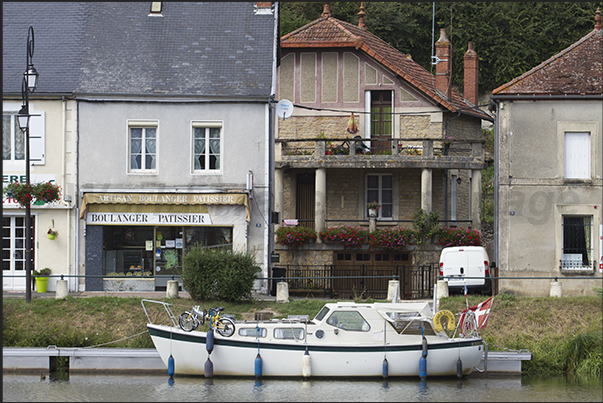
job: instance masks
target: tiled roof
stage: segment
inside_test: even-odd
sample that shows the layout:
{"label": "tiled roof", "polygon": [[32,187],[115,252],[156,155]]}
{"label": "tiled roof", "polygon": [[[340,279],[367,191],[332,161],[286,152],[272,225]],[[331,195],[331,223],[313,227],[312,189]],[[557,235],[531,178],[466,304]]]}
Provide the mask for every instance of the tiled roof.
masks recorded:
{"label": "tiled roof", "polygon": [[527,72],[507,83],[493,90],[492,95],[603,95],[603,30],[595,29],[575,43]]}
{"label": "tiled roof", "polygon": [[274,38],[274,14],[254,13],[254,2],[162,2],[162,16],[150,16],[150,2],[98,2],[76,3],[33,2],[24,14],[23,2],[3,2],[3,93],[21,93],[21,77],[26,65],[26,43],[28,27],[33,26],[35,33],[35,49],[33,62],[40,75],[37,95],[60,93],[87,95],[203,96],[228,98],[233,97],[268,97],[271,91]]}
{"label": "tiled roof", "polygon": [[367,30],[329,16],[320,18],[286,35],[281,38],[281,48],[287,48],[304,47],[302,48],[351,47],[363,51],[369,56],[385,66],[426,96],[452,112],[461,112],[478,117],[482,119],[493,120],[488,114],[470,104],[458,92],[452,91],[452,99],[448,99],[440,92],[435,90],[435,77],[412,59],[409,55],[404,54]]}

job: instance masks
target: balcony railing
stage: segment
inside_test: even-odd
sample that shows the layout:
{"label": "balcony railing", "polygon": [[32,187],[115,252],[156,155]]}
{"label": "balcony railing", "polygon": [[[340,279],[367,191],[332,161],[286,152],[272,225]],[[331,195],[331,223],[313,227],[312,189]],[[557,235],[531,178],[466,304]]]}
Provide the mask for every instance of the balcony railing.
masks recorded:
{"label": "balcony railing", "polygon": [[320,138],[284,139],[276,139],[275,158],[277,168],[288,167],[294,168],[311,167],[324,167],[353,168],[361,166],[414,168],[429,167],[471,169],[485,169],[484,140],[456,140],[452,142],[446,142],[442,140],[411,138],[400,139],[396,138],[372,140],[368,139],[333,138],[328,139]]}

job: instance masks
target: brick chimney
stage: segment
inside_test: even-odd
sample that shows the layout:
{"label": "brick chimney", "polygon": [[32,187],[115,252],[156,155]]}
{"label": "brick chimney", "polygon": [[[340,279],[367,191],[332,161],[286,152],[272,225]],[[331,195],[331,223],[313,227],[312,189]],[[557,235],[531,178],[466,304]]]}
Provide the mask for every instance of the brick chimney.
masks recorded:
{"label": "brick chimney", "polygon": [[464,56],[464,98],[472,104],[477,106],[478,102],[478,58],[474,48],[474,42],[468,42],[468,49]]}
{"label": "brick chimney", "polygon": [[450,43],[447,37],[445,28],[440,29],[440,37],[435,44],[437,61],[436,68],[436,75],[435,82],[436,90],[442,92],[449,100],[451,97],[451,89],[450,80],[451,76],[450,71]]}
{"label": "brick chimney", "polygon": [[595,30],[600,30],[601,28],[601,20],[600,9],[598,8],[596,12],[595,21]]}

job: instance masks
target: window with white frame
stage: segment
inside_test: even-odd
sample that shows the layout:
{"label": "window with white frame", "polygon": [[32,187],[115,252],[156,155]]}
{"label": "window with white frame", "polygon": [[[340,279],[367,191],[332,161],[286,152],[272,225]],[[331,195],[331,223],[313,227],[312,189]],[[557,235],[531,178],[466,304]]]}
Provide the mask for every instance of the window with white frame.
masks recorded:
{"label": "window with white frame", "polygon": [[[372,203],[373,201],[377,201],[380,207],[377,212],[377,218],[386,219],[391,219],[393,216],[393,175],[389,174],[371,174],[366,176],[366,204]],[[369,215],[368,208],[366,208],[365,213],[367,218]]]}
{"label": "window with white frame", "polygon": [[590,169],[591,163],[591,137],[589,132],[565,132],[564,137],[564,177],[567,179],[590,179],[591,175]]}
{"label": "window with white frame", "polygon": [[130,122],[129,129],[129,168],[130,172],[155,172],[157,160],[157,126],[156,122],[152,123]]}
{"label": "window with white frame", "polygon": [[593,265],[593,216],[571,216],[567,215],[562,217],[562,243],[563,245],[561,267],[563,269],[592,269]]}
{"label": "window with white frame", "polygon": [[[20,129],[17,118],[17,107],[20,108],[17,104],[12,104],[8,103],[3,105],[3,161],[9,163],[13,161],[21,163],[25,161],[25,132]],[[30,161],[32,165],[41,165],[45,164],[45,112],[30,112],[29,130],[30,144]]]}
{"label": "window with white frame", "polygon": [[201,172],[218,171],[222,168],[221,159],[222,124],[219,122],[193,122],[193,172]]}
{"label": "window with white frame", "polygon": [[3,160],[6,161],[25,160],[25,133],[19,128],[16,116],[16,114],[3,113]]}

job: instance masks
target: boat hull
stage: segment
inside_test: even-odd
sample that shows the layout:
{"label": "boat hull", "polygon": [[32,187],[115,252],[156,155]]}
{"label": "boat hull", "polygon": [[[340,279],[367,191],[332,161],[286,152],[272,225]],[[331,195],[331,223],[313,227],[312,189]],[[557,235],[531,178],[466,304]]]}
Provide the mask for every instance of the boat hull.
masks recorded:
{"label": "boat hull", "polygon": [[[242,339],[237,337],[225,338],[215,334],[213,349],[210,354],[206,348],[206,332],[185,332],[178,328],[164,325],[147,324],[149,333],[167,369],[169,357],[173,356],[174,374],[205,375],[205,364],[211,359],[213,373],[207,376],[257,376],[257,357],[261,358],[261,375],[269,377],[384,377],[384,359],[387,359],[387,376],[420,376],[420,362],[423,352],[420,335],[411,342],[402,344],[357,343],[357,344],[306,342],[302,340],[288,340],[280,342],[267,342],[253,338]],[[457,359],[461,359],[463,375],[469,375],[481,360],[483,351],[483,341],[480,337],[452,339],[433,336],[427,339],[426,376],[457,376]],[[310,358],[309,363],[303,359],[307,349]]]}

